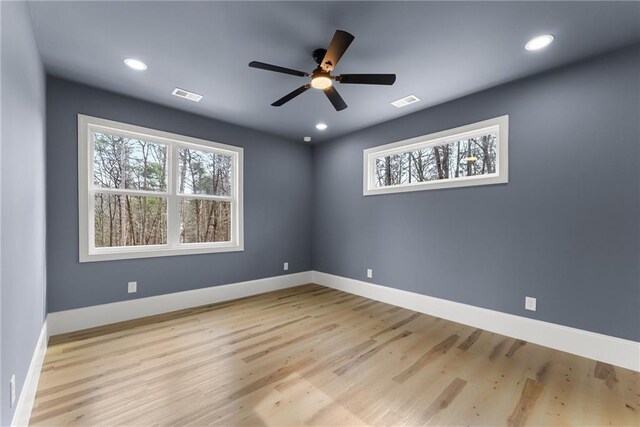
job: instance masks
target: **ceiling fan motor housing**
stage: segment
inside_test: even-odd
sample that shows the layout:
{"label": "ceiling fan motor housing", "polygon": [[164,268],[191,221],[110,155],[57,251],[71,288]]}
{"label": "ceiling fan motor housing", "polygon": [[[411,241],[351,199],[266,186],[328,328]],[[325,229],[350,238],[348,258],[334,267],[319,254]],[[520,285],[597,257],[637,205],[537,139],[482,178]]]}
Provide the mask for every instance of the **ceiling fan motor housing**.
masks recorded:
{"label": "ceiling fan motor housing", "polygon": [[332,78],[329,72],[322,69],[323,68],[318,67],[313,71],[311,76],[312,78],[312,80],[321,77]]}
{"label": "ceiling fan motor housing", "polygon": [[324,49],[320,48],[313,51],[312,56],[315,62],[319,65],[321,65],[321,63],[327,51]]}

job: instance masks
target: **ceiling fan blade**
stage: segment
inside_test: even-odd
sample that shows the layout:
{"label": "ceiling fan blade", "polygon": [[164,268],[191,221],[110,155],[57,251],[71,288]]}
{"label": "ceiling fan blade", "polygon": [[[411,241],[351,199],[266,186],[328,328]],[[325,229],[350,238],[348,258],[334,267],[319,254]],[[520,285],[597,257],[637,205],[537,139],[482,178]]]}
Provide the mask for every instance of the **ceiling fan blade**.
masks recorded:
{"label": "ceiling fan blade", "polygon": [[335,67],[351,43],[354,39],[354,36],[347,32],[337,29],[328,47],[324,57],[321,63],[321,67],[326,71],[332,71]]}
{"label": "ceiling fan blade", "polygon": [[385,85],[393,85],[396,79],[396,74],[344,74],[339,76],[336,76],[336,80],[341,83],[352,84],[362,84]]}
{"label": "ceiling fan blade", "polygon": [[293,75],[303,77],[309,76],[309,74],[305,72],[288,68],[278,66],[257,61],[253,61],[249,63],[249,67],[261,69],[275,72]]}
{"label": "ceiling fan blade", "polygon": [[346,109],[347,105],[336,89],[332,86],[322,90],[326,95],[336,110],[336,111],[340,111]]}
{"label": "ceiling fan blade", "polygon": [[282,105],[303,93],[310,88],[310,84],[305,84],[292,92],[288,94],[271,104],[272,106],[276,106],[277,107]]}

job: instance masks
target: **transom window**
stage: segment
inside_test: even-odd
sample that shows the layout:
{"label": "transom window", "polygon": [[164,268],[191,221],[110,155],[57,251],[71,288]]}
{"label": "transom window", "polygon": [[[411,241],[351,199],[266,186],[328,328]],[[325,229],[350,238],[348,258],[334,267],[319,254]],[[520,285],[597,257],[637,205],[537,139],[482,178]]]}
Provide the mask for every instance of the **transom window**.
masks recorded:
{"label": "transom window", "polygon": [[78,173],[79,180],[80,262],[243,250],[242,173],[243,152],[242,148],[87,116],[78,115],[79,152]]}
{"label": "transom window", "polygon": [[490,184],[508,183],[508,115],[432,134],[409,139],[369,149],[364,151],[363,172],[363,191],[364,195]]}

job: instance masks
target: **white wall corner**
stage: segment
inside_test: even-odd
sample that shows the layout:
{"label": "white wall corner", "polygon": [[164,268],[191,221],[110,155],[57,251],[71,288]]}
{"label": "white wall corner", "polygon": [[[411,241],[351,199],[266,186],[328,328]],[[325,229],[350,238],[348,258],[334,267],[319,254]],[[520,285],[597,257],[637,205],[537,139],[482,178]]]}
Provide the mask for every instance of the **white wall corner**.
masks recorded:
{"label": "white wall corner", "polygon": [[41,371],[45,357],[49,337],[48,328],[48,320],[45,318],[29,367],[22,389],[18,398],[13,418],[11,424],[12,427],[24,427],[28,426],[33,406],[35,399]]}
{"label": "white wall corner", "polygon": [[468,325],[485,330],[607,363],[640,372],[640,343],[633,341],[528,318],[433,297],[316,271],[312,271],[312,282],[318,284],[441,318]]}
{"label": "white wall corner", "polygon": [[109,324],[199,306],[240,298],[311,283],[311,271],[295,273],[253,280],[155,296],[50,313],[48,317],[50,335],[56,335]]}

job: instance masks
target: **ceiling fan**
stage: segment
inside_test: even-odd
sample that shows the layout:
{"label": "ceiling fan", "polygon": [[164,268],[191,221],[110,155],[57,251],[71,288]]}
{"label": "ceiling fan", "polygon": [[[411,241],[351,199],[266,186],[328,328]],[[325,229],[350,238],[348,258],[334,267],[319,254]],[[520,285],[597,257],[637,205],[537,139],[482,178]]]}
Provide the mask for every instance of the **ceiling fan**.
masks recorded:
{"label": "ceiling fan", "polygon": [[302,77],[312,77],[309,82],[271,104],[277,107],[286,103],[311,88],[322,90],[337,111],[344,110],[348,106],[333,85],[333,80],[342,84],[358,84],[393,85],[396,79],[395,74],[353,74],[331,75],[331,71],[333,71],[341,58],[355,37],[347,32],[337,29],[327,49],[315,49],[311,55],[318,66],[311,74],[301,71],[256,61],[249,62],[249,67],[287,74]]}

